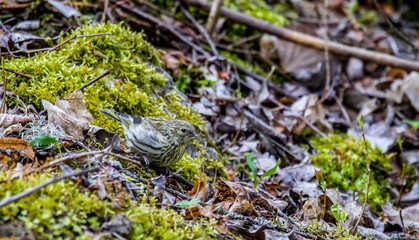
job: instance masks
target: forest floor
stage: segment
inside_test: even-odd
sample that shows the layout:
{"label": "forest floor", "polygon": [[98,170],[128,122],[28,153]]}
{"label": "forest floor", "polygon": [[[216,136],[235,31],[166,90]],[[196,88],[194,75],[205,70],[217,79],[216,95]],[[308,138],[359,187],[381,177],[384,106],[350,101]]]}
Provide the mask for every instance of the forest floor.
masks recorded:
{"label": "forest floor", "polygon": [[[324,0],[320,1],[203,0],[162,1],[158,0],[48,1],[0,1],[1,104],[0,109],[0,237],[19,239],[366,239],[419,239],[419,39],[419,5],[414,2]],[[123,128],[116,122],[100,113],[100,109],[109,109],[129,115],[184,120],[192,124],[199,135],[187,148],[183,157],[167,169],[154,168],[141,156],[137,156],[127,149]]]}

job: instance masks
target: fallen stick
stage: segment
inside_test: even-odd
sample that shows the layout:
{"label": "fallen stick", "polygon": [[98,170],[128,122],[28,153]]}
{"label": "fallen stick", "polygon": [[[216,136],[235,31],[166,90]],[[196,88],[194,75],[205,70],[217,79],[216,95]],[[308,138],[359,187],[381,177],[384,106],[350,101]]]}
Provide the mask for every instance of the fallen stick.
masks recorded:
{"label": "fallen stick", "polygon": [[[221,7],[220,14],[234,22],[247,25],[248,26],[273,35],[289,41],[309,47],[324,50],[326,44],[324,40],[313,36],[273,25],[270,23],[224,7]],[[328,47],[329,51],[336,54],[349,57],[353,57],[368,61],[375,62],[381,64],[408,70],[412,70],[419,71],[419,62],[415,62],[403,59],[387,54],[372,51],[335,42],[328,41]],[[212,8],[212,3],[205,0],[183,0],[184,2],[202,9],[208,11]]]}

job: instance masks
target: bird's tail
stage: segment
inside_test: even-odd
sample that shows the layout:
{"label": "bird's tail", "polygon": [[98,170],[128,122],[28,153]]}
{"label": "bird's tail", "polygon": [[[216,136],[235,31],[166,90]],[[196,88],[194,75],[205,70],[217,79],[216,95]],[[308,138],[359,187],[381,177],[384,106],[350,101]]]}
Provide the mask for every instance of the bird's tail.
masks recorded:
{"label": "bird's tail", "polygon": [[98,112],[100,112],[105,115],[114,119],[120,123],[121,123],[124,128],[129,128],[132,124],[133,126],[133,119],[127,115],[116,112],[106,109],[102,109]]}

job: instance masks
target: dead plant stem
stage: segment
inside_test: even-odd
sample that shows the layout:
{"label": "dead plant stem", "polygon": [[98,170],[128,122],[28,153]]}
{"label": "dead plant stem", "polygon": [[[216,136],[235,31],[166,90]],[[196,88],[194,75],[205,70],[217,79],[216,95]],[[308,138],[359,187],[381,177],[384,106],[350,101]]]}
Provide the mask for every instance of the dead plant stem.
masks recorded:
{"label": "dead plant stem", "polygon": [[7,75],[4,66],[4,60],[2,57],[2,75],[4,80],[3,83],[3,98],[1,103],[0,112],[1,113],[5,113],[6,111],[6,103],[7,93]]}
{"label": "dead plant stem", "polygon": [[324,90],[322,98],[322,101],[328,98],[329,93],[330,91],[331,73],[329,57],[329,48],[328,29],[328,0],[324,0],[325,10],[324,17],[323,15],[324,21],[324,53],[325,57],[326,75],[326,81]]}
{"label": "dead plant stem", "polygon": [[212,35],[213,31],[217,21],[217,17],[223,2],[223,0],[215,0],[210,10],[206,27],[207,32],[211,35]]}
{"label": "dead plant stem", "polygon": [[361,128],[362,136],[364,143],[365,150],[367,162],[368,177],[367,186],[364,203],[363,204],[362,208],[361,213],[353,229],[355,232],[360,222],[365,210],[367,204],[369,191],[370,185],[371,176],[370,161],[369,157],[368,152],[367,144],[364,132],[363,126],[362,125],[364,124],[361,124]]}

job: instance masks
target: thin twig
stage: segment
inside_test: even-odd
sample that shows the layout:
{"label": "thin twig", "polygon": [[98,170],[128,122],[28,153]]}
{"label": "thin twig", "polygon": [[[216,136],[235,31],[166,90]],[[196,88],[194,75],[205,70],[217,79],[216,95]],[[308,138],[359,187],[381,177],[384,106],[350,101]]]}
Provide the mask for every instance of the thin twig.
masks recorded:
{"label": "thin twig", "polygon": [[25,9],[31,6],[31,3],[20,3],[6,4],[2,4],[6,1],[3,1],[3,3],[1,2],[0,1],[1,9],[14,9],[12,10],[19,9]]}
{"label": "thin twig", "polygon": [[352,124],[348,113],[344,107],[341,101],[338,96],[336,96],[335,94],[334,99],[342,113],[343,116],[347,123],[349,127],[352,127]]}
{"label": "thin twig", "polygon": [[302,115],[294,111],[288,106],[281,103],[271,96],[269,96],[268,99],[270,101],[278,106],[291,112],[292,113],[288,116],[293,116],[300,119],[301,120],[315,132],[319,135],[326,139],[330,142],[331,141],[329,137],[323,132]]}
{"label": "thin twig", "polygon": [[7,77],[6,72],[4,66],[4,59],[3,56],[1,60],[2,64],[2,75],[4,80],[3,83],[3,97],[0,108],[0,113],[5,113],[6,111],[6,101],[7,93],[6,95],[7,90],[6,85],[7,87]]}
{"label": "thin twig", "polygon": [[106,20],[106,16],[108,9],[109,4],[109,0],[105,0],[104,3],[104,7],[102,16],[101,21],[101,23],[104,23]]}
{"label": "thin twig", "polygon": [[[263,82],[265,78],[243,67],[239,66],[234,62],[230,61],[228,61],[229,63],[230,64],[235,67],[241,72],[253,78],[259,82]],[[296,97],[284,90],[279,87],[275,84],[269,81],[268,80],[268,85],[269,89],[270,89],[281,95],[285,96],[292,99],[297,99]]]}
{"label": "thin twig", "polygon": [[355,232],[360,222],[365,210],[367,204],[369,191],[371,178],[370,160],[369,158],[367,144],[364,132],[363,125],[362,115],[361,114],[360,121],[360,126],[364,143],[365,150],[367,162],[368,176],[367,188],[366,191],[365,200],[362,207],[361,213],[353,229]]}
{"label": "thin twig", "polygon": [[86,151],[90,151],[89,150],[82,142],[72,139],[68,138],[60,138],[61,141],[66,141],[71,142],[82,148]]}
{"label": "thin twig", "polygon": [[402,212],[403,209],[400,209],[399,211],[399,215],[402,225],[403,233],[406,233],[406,229],[404,223]]}
{"label": "thin twig", "polygon": [[403,192],[405,183],[405,175],[406,161],[403,148],[402,145],[402,143],[400,143],[399,146],[401,150],[401,154],[400,154],[402,161],[401,178],[401,186],[399,192],[399,196],[397,201],[397,205],[400,205],[402,194],[403,196]]}
{"label": "thin twig", "polygon": [[232,146],[233,146],[237,139],[241,131],[241,129],[244,117],[243,110],[244,112],[244,108],[243,106],[240,114],[240,122],[239,127],[231,143],[225,148],[220,152],[223,154]]}
{"label": "thin twig", "polygon": [[27,78],[31,79],[32,77],[31,75],[23,73],[20,72],[12,69],[6,68],[4,68],[4,70],[9,72],[14,73],[18,75],[20,75]]}
{"label": "thin twig", "polygon": [[300,224],[291,219],[291,218],[284,213],[280,210],[278,208],[277,212],[278,216],[282,217],[286,219],[292,224],[296,227],[299,228]]}
{"label": "thin twig", "polygon": [[77,89],[77,90],[81,90],[80,91],[89,86],[97,81],[110,73],[110,70],[105,70],[103,73],[90,81]]}
{"label": "thin twig", "polygon": [[221,7],[223,3],[223,0],[215,0],[210,10],[206,27],[208,33],[212,35],[213,31],[217,21],[217,17]]}
{"label": "thin twig", "polygon": [[[254,128],[254,130],[271,138],[272,142],[286,153],[296,159],[301,161],[302,159],[298,158],[297,156],[288,150],[284,144],[286,140],[286,139],[285,135],[279,133],[259,118],[254,115],[254,114],[247,110],[243,111],[245,118],[246,116],[249,120],[249,121]],[[239,111],[238,109],[235,110]]]}
{"label": "thin twig", "polygon": [[[87,83],[78,88],[77,90],[73,91],[73,93],[78,90],[80,90],[80,91],[89,86],[97,81],[110,73],[110,71],[109,70],[105,70],[105,72],[104,72],[100,75],[96,77]],[[39,113],[39,115],[43,115],[46,111],[45,109],[43,110]],[[64,98],[68,96],[68,95],[64,97]]]}
{"label": "thin twig", "polygon": [[[131,6],[131,5],[123,3],[124,4],[119,4],[118,7],[120,7],[127,11],[128,11],[149,21],[157,25],[157,27],[166,29],[180,40],[185,43],[187,44],[195,50],[200,53],[207,57],[208,57],[208,53],[201,47],[192,42],[187,38],[184,36],[185,35],[170,25],[164,23],[160,20],[153,16],[141,10],[140,8]],[[118,1],[114,0],[112,0],[113,2],[118,3]]]}
{"label": "thin twig", "polygon": [[92,37],[107,35],[112,35],[114,34],[106,33],[97,33],[99,34],[83,35],[75,35],[62,42],[57,45],[53,47],[48,49],[48,52],[51,52],[56,50],[60,47],[67,43],[68,43],[73,40],[77,38]]}
{"label": "thin twig", "polygon": [[235,42],[233,42],[227,47],[232,48],[235,46],[241,46],[247,42],[252,41],[256,39],[258,39],[262,36],[264,35],[261,33],[257,33],[255,34],[250,36],[244,37],[241,39]]}
{"label": "thin twig", "polygon": [[70,174],[55,176],[44,182],[26,190],[15,195],[6,197],[0,201],[0,207],[3,207],[9,204],[17,201],[25,197],[29,196],[33,193],[49,185],[62,180],[76,176],[82,175],[89,172],[95,171],[100,169],[99,165],[91,168],[87,169],[81,170],[76,171]]}
{"label": "thin twig", "polygon": [[0,40],[3,41],[5,48],[6,46],[7,51],[11,56],[16,57],[18,57],[12,53],[14,52],[11,52],[8,42],[9,38],[11,34],[9,30],[6,27],[0,19],[0,26],[4,31],[5,34],[3,34],[7,37],[1,37]]}
{"label": "thin twig", "polygon": [[392,33],[393,33],[410,46],[412,47],[412,48],[415,52],[419,52],[419,50],[409,39],[394,26],[388,17],[384,12],[377,0],[374,0],[375,5],[378,11],[382,16],[386,22],[389,26],[390,27],[389,32]]}
{"label": "thin twig", "polygon": [[[73,36],[59,44],[51,48],[44,48],[28,50],[19,50],[8,53],[15,57],[17,57],[17,56],[13,54],[17,53],[22,53],[29,54],[41,52],[46,51],[46,52],[50,52],[56,50],[63,45],[67,43],[76,38],[91,37],[107,35],[112,35],[114,34],[106,33],[97,33],[99,34],[85,35]],[[6,55],[6,53],[1,53],[0,51],[0,55]]]}
{"label": "thin twig", "polygon": [[322,98],[322,101],[328,98],[330,91],[331,74],[329,56],[329,49],[328,45],[329,41],[328,34],[328,0],[324,0],[325,10],[324,17],[324,29],[325,27],[324,36],[324,43],[325,41],[324,50],[326,70],[326,81],[324,90]]}
{"label": "thin twig", "polygon": [[124,156],[119,154],[108,151],[107,154],[118,158],[124,160],[131,162],[141,167],[143,166],[143,163],[142,163],[138,161]]}
{"label": "thin twig", "polygon": [[208,33],[202,25],[198,23],[195,19],[186,8],[182,5],[181,4],[181,9],[183,13],[196,27],[199,31],[204,37],[211,48],[212,51],[214,55],[218,58],[219,56],[219,54],[214,43]]}
{"label": "thin twig", "polygon": [[37,168],[18,176],[16,175],[10,179],[9,180],[9,181],[12,180],[19,178],[19,177],[29,175],[35,172],[37,172],[57,165],[61,163],[63,163],[69,160],[76,159],[88,156],[99,154],[104,154],[106,153],[102,150],[99,151],[85,152],[74,154],[68,156],[62,157],[58,159],[52,161],[46,164],[41,167]]}

